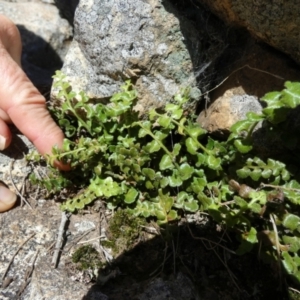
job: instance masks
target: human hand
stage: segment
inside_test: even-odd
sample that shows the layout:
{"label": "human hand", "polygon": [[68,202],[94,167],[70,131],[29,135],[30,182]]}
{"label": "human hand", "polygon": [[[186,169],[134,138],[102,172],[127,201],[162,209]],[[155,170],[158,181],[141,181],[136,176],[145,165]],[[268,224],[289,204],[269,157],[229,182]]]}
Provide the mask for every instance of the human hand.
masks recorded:
{"label": "human hand", "polygon": [[[62,145],[64,136],[61,130],[52,119],[46,107],[45,99],[34,86],[21,68],[21,57],[22,45],[19,31],[12,21],[5,17],[0,15],[0,150],[7,148],[11,142],[12,136],[7,124],[12,123],[32,142],[41,154],[51,153],[51,149],[55,144],[59,147]],[[4,186],[0,184],[0,212],[10,209],[16,201],[16,195]],[[68,166],[63,165],[58,162],[57,165],[61,170],[68,169]]]}

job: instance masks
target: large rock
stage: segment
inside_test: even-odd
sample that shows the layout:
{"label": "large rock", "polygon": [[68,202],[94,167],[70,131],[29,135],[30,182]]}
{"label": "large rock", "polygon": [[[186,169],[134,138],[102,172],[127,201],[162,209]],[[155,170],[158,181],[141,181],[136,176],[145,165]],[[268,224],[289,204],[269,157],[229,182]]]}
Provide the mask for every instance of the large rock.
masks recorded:
{"label": "large rock", "polygon": [[[200,9],[192,13],[199,16],[199,24],[198,29],[172,5],[171,1],[151,0],[125,1],[121,0],[109,1],[90,0],[80,2],[75,15],[75,37],[67,56],[62,70],[67,76],[74,90],[85,90],[90,98],[107,98],[117,92],[125,80],[131,78],[136,84],[140,99],[139,108],[145,110],[152,106],[159,106],[170,100],[175,93],[182,87],[188,86],[192,87],[191,94],[193,104],[199,99],[201,92],[198,86],[198,76],[201,72],[195,75],[197,69],[203,67],[202,74],[213,59],[203,56],[204,46],[208,38],[202,31],[200,16],[207,12]],[[222,47],[215,52],[222,51]]]}
{"label": "large rock", "polygon": [[271,1],[267,0],[217,0],[213,1],[209,0],[198,0],[198,2],[206,5],[219,17],[231,25],[241,26],[247,28],[255,37],[284,52],[290,55],[295,61],[300,62],[300,48],[299,39],[300,17],[300,10],[299,1],[295,0],[284,1],[282,0],[275,0]]}

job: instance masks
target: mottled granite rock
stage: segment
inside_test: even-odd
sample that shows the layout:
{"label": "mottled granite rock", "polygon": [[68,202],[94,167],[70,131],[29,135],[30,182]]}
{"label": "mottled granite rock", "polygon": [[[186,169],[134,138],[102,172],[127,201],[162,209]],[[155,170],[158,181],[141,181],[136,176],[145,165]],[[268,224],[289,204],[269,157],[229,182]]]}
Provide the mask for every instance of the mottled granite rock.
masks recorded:
{"label": "mottled granite rock", "polygon": [[92,98],[107,98],[117,92],[125,80],[130,78],[135,82],[139,97],[139,110],[145,110],[153,106],[160,106],[171,100],[172,96],[182,87],[191,86],[191,102],[195,104],[201,94],[198,78],[202,72],[196,72],[203,66],[208,65],[213,61],[203,55],[203,44],[208,41],[208,36],[204,34],[200,16],[206,12],[200,9],[194,13],[199,14],[198,29],[171,1],[151,0],[125,1],[121,0],[111,1],[88,0],[80,2],[75,15],[75,37],[68,53],[62,70],[66,75],[72,86],[76,90],[84,90]]}
{"label": "mottled granite rock", "polygon": [[[7,212],[0,214],[0,237],[1,241],[0,246],[0,276],[2,285],[2,277],[11,259],[13,258],[12,262],[6,276],[14,279],[8,286],[4,287],[0,285],[0,299],[5,300],[17,299],[28,300],[57,300],[82,299],[89,289],[89,284],[76,281],[70,276],[67,263],[72,252],[78,241],[76,238],[81,237],[89,229],[81,227],[82,217],[73,215],[70,220],[68,237],[68,241],[60,258],[60,262],[57,269],[54,269],[51,264],[52,256],[62,213],[59,209],[57,204],[50,200],[35,199],[32,194],[32,198],[26,199],[31,203],[32,209],[27,206],[23,207],[17,207]],[[98,224],[99,217],[97,213],[84,216],[84,222],[89,222],[95,228]],[[22,290],[23,286],[26,281],[26,273],[34,264],[34,268],[32,274],[29,278],[28,285]],[[99,235],[97,231],[91,231],[89,235],[85,235],[85,239],[92,239]],[[13,257],[17,250],[22,245],[18,253]]]}
{"label": "mottled granite rock", "polygon": [[271,1],[267,0],[217,0],[213,1],[209,0],[196,0],[200,3],[205,4],[218,16],[232,26],[242,26],[248,29],[253,36],[289,55],[300,64],[300,49],[299,38],[300,16],[300,10],[299,1],[295,0],[283,1],[285,0],[275,0]]}

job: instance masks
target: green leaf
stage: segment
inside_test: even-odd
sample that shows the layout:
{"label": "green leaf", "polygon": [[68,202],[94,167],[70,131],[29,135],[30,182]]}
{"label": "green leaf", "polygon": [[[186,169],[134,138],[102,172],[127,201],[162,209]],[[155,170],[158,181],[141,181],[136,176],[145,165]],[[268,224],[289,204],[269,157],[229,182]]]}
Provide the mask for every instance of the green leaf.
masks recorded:
{"label": "green leaf", "polygon": [[263,109],[263,113],[265,114],[268,121],[273,124],[278,124],[284,121],[285,121],[287,116],[290,111],[290,108],[284,107],[283,107],[281,102],[278,102],[278,103],[270,105],[267,107]]}
{"label": "green leaf", "polygon": [[160,170],[173,169],[174,167],[174,163],[173,165],[172,159],[168,154],[164,154],[159,164],[159,168]]}
{"label": "green leaf", "polygon": [[281,92],[275,91],[274,92],[270,92],[265,95],[265,96],[261,98],[261,100],[266,101],[268,103],[276,102],[280,99],[281,95]]}
{"label": "green leaf", "polygon": [[236,171],[236,172],[238,176],[239,177],[243,179],[248,177],[250,175],[251,171],[249,168],[245,167],[243,167],[243,168]]}
{"label": "green leaf", "polygon": [[194,172],[194,168],[192,167],[187,163],[183,163],[180,167],[179,170],[180,176],[183,181],[187,180],[188,179],[192,177],[190,176],[192,176]]}
{"label": "green leaf", "polygon": [[160,131],[156,131],[154,135],[156,140],[161,141],[165,139],[168,135],[167,134]]}
{"label": "green leaf", "polygon": [[154,140],[150,142],[145,146],[143,148],[144,150],[150,153],[153,153],[159,151],[161,148],[161,144],[155,140]]}
{"label": "green leaf", "polygon": [[258,202],[262,205],[265,205],[267,201],[267,193],[264,191],[256,191],[254,190],[249,193],[249,195],[250,199],[254,200],[250,202]]}
{"label": "green leaf", "polygon": [[251,227],[250,231],[246,233],[245,233],[243,237],[249,242],[253,244],[258,242],[257,237],[257,232],[255,228],[253,227]]}
{"label": "green leaf", "polygon": [[169,185],[169,181],[168,177],[163,177],[160,181],[160,187],[163,188],[164,188]]}
{"label": "green leaf", "polygon": [[195,141],[193,138],[189,137],[190,138],[187,138],[185,142],[187,149],[187,151],[191,154],[197,154],[197,150],[198,150],[200,146],[199,147],[199,142]]}
{"label": "green leaf", "polygon": [[261,211],[262,207],[257,203],[250,203],[248,206],[249,209],[255,213],[259,214]]}
{"label": "green leaf", "polygon": [[184,130],[185,132],[186,127],[184,125],[185,121],[186,123],[186,118],[184,117],[183,119],[182,117],[178,125],[178,133],[181,135],[185,135]]}
{"label": "green leaf", "polygon": [[198,201],[193,200],[195,201],[190,202],[186,202],[184,205],[184,209],[187,211],[192,212],[194,212],[198,211],[199,207],[198,203],[196,202]]}
{"label": "green leaf", "polygon": [[142,122],[137,122],[133,123],[133,126],[139,125],[142,128],[140,128],[138,136],[141,138],[144,137],[151,132],[151,122],[149,121],[144,121]]}
{"label": "green leaf", "polygon": [[177,187],[182,185],[182,181],[183,182],[179,173],[178,170],[174,169],[172,175],[173,176],[168,176],[169,181],[169,185],[172,187]]}
{"label": "green leaf", "polygon": [[197,153],[197,158],[196,167],[199,167],[205,163],[207,159],[206,155],[202,153]]}
{"label": "green leaf", "polygon": [[190,125],[188,128],[188,132],[190,136],[191,137],[195,139],[197,139],[202,136],[206,134],[207,132],[207,131],[200,127],[200,126],[197,122],[196,124]]}
{"label": "green leaf", "polygon": [[205,178],[204,177],[202,178],[193,177],[193,182],[191,184],[191,190],[195,193],[197,194],[203,191],[206,186],[207,182]]}
{"label": "green leaf", "polygon": [[266,179],[270,178],[272,174],[272,170],[270,169],[264,169],[261,174],[261,176],[265,179]]}
{"label": "green leaf", "polygon": [[130,188],[125,196],[124,201],[125,203],[130,204],[134,202],[135,202],[135,199],[136,201],[138,194],[139,196],[139,192],[136,189],[132,187],[133,188]]}
{"label": "green leaf", "polygon": [[234,196],[234,200],[236,204],[242,208],[247,208],[248,204],[244,199],[238,196]]}
{"label": "green leaf", "polygon": [[284,251],[282,253],[283,260],[282,262],[285,268],[285,270],[289,273],[287,274],[292,274],[297,271],[297,266],[295,266],[295,264],[293,260],[293,259],[288,252]]}
{"label": "green leaf", "polygon": [[155,171],[153,169],[149,168],[143,168],[142,170],[142,174],[146,176],[151,180],[154,180],[155,178]]}
{"label": "green leaf", "polygon": [[173,147],[172,153],[173,157],[175,157],[179,155],[181,149],[181,145],[178,143],[176,143]]}
{"label": "green leaf", "polygon": [[241,237],[242,239],[241,243],[239,247],[236,252],[238,255],[242,255],[252,250],[254,244],[255,244],[258,242],[257,237],[257,232],[255,228],[251,227],[250,231],[246,232],[243,233]]}
{"label": "green leaf", "polygon": [[117,183],[113,181],[112,177],[108,177],[103,180],[104,179],[96,178],[97,179],[91,181],[91,183],[89,187],[89,189],[95,193],[95,195],[99,197],[104,196],[107,198],[118,195],[123,192],[122,191]]}
{"label": "green leaf", "polygon": [[163,208],[165,212],[169,212],[171,209],[174,203],[173,197],[170,197],[168,193],[164,195],[162,190],[159,190],[158,193],[159,193],[158,197],[157,197],[162,208]]}
{"label": "green leaf", "polygon": [[243,131],[248,131],[253,124],[253,122],[246,119],[247,120],[242,120],[235,123],[230,129],[230,131],[237,134]]}
{"label": "green leaf", "polygon": [[290,214],[286,214],[283,220],[283,226],[284,226],[289,229],[293,231],[299,227],[300,223],[300,217],[296,216],[298,215]]}
{"label": "green leaf", "polygon": [[158,124],[163,127],[166,128],[168,128],[170,126],[171,122],[171,117],[170,117],[167,115],[164,115],[160,116],[157,120]]}
{"label": "green leaf", "polygon": [[264,119],[264,115],[262,114],[257,114],[254,112],[249,112],[245,115],[247,116],[247,120],[248,120],[252,122],[256,122],[263,121]]}
{"label": "green leaf", "polygon": [[216,170],[220,169],[221,165],[221,158],[218,158],[212,155],[208,155],[207,159],[207,163],[208,167],[214,170]]}
{"label": "green leaf", "polygon": [[180,119],[183,113],[183,109],[180,108],[180,105],[169,103],[165,106],[165,111],[168,112],[170,112],[173,118],[177,120]]}
{"label": "green leaf", "polygon": [[151,181],[147,180],[145,183],[145,187],[149,190],[155,189],[154,188],[154,186]]}
{"label": "green leaf", "polygon": [[242,140],[237,139],[237,140],[234,141],[234,144],[237,149],[239,152],[244,154],[247,153],[252,150],[253,146],[252,145],[244,144]]}
{"label": "green leaf", "polygon": [[186,199],[188,198],[188,194],[186,192],[182,191],[177,195],[175,203],[175,206],[178,208],[183,208],[183,207],[185,200]]}
{"label": "green leaf", "polygon": [[289,82],[289,81],[285,83],[286,89],[282,91],[282,95],[281,102],[285,104],[287,107],[294,108],[300,104],[300,83],[298,82]]}
{"label": "green leaf", "polygon": [[258,181],[259,180],[261,176],[261,172],[262,172],[261,170],[257,168],[258,169],[254,169],[250,174],[251,179],[255,181]]}
{"label": "green leaf", "polygon": [[155,214],[158,220],[162,221],[166,221],[166,216],[167,218],[165,211],[159,209],[155,209]]}
{"label": "green leaf", "polygon": [[285,169],[283,169],[281,173],[281,176],[284,181],[288,181],[290,178],[290,173]]}
{"label": "green leaf", "polygon": [[175,210],[171,210],[168,214],[167,217],[168,221],[172,221],[178,219],[178,216],[176,211]]}
{"label": "green leaf", "polygon": [[282,238],[284,244],[289,246],[289,252],[293,252],[295,253],[299,251],[300,249],[300,238],[295,236],[292,236],[294,237],[284,235]]}
{"label": "green leaf", "polygon": [[203,208],[204,209],[206,210],[213,202],[212,198],[207,197],[203,192],[199,192],[201,193],[198,193],[197,197],[201,203]]}

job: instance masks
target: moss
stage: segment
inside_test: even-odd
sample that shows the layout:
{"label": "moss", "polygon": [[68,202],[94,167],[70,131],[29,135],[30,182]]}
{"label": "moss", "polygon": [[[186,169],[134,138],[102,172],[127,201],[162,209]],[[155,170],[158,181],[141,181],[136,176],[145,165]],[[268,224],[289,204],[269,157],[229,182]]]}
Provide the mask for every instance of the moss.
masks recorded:
{"label": "moss", "polygon": [[72,262],[76,264],[78,270],[86,270],[90,269],[93,270],[101,268],[103,265],[100,259],[98,251],[93,247],[90,245],[84,245],[76,250],[72,256]]}
{"label": "moss", "polygon": [[145,224],[145,220],[138,217],[132,216],[128,211],[124,210],[118,210],[110,220],[109,225],[107,231],[107,235],[109,240],[102,242],[102,245],[112,249],[112,250],[116,256],[122,252],[127,251],[133,248],[141,237],[140,238],[141,230],[141,225]]}

